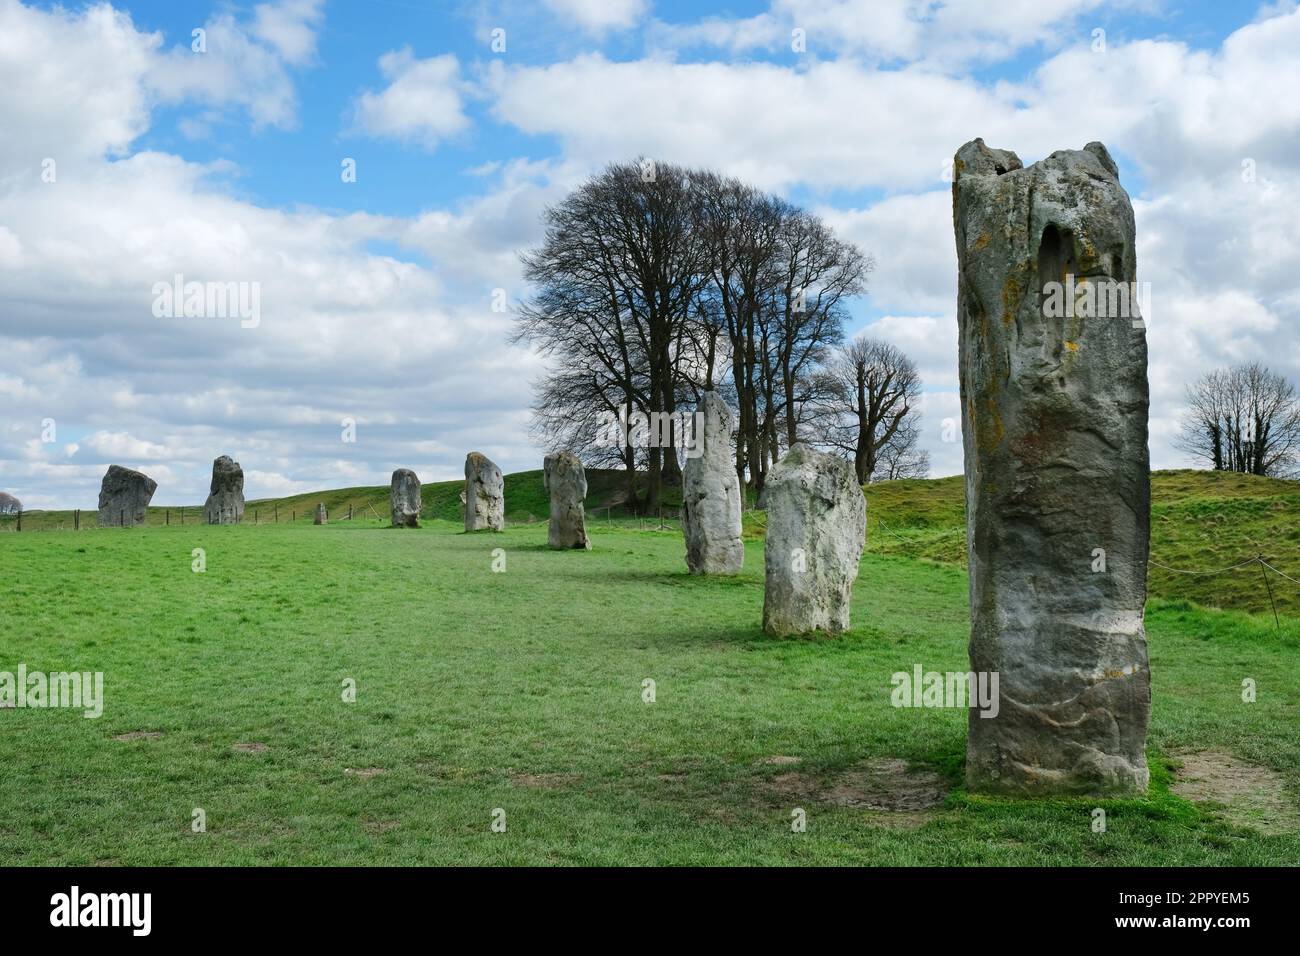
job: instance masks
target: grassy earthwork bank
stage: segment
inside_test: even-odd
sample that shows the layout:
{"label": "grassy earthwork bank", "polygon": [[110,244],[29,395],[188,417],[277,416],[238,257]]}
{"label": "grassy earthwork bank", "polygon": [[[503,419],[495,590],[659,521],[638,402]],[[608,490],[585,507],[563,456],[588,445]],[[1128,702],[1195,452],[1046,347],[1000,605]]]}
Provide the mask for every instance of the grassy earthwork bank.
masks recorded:
{"label": "grassy earthwork bank", "polygon": [[[761,633],[763,542],[749,540],[744,573],[736,579],[698,579],[686,574],[680,530],[593,520],[591,552],[549,552],[541,497],[503,533],[471,535],[435,516],[420,530],[387,530],[378,520],[224,527],[194,525],[0,536],[0,669],[103,671],[105,704],[98,720],[70,710],[0,708],[0,862],[8,864],[894,864],[1239,865],[1300,864],[1300,619],[1201,607],[1185,596],[1154,597],[1147,613],[1153,683],[1152,790],[1144,799],[1020,801],[966,794],[961,783],[966,711],[891,707],[892,672],[966,670],[966,576],[946,539],[960,522],[960,482],[871,489],[872,542],[856,587],[853,631],[834,639],[776,640]],[[1162,522],[1188,562],[1212,564],[1243,520],[1273,528],[1272,506],[1238,506],[1228,487],[1213,501],[1200,486]],[[1242,766],[1251,786],[1215,789]],[[1093,832],[1093,808],[1106,810],[1106,832]],[[1256,702],[1242,702],[1242,680],[1256,683]],[[193,571],[194,549],[203,549],[207,571]],[[806,814],[806,832],[791,830],[796,809]],[[203,810],[206,832],[193,832],[195,810]],[[355,681],[356,702],[343,701],[347,680]],[[1205,535],[1206,514],[1227,516]]]}

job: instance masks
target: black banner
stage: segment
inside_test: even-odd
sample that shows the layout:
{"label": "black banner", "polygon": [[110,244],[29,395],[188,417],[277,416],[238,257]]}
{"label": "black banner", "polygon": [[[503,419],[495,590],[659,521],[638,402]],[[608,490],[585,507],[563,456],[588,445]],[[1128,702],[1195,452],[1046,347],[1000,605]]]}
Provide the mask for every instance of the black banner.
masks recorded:
{"label": "black banner", "polygon": [[52,940],[75,933],[83,943],[94,939],[216,942],[249,938],[336,942],[350,920],[366,935],[384,936],[487,923],[492,929],[543,940],[539,927],[553,926],[558,915],[579,933],[584,921],[618,922],[653,933],[656,919],[703,918],[734,937],[767,939],[772,932],[816,933],[853,920],[865,934],[911,926],[910,932],[936,932],[936,943],[987,938],[983,934],[1012,926],[1020,934],[1040,927],[1072,941],[1100,936],[1184,936],[1195,933],[1229,946],[1242,931],[1285,930],[1294,919],[1290,871],[1255,869],[1053,869],[634,870],[226,869],[11,869],[0,871],[0,906],[7,944],[35,936]]}

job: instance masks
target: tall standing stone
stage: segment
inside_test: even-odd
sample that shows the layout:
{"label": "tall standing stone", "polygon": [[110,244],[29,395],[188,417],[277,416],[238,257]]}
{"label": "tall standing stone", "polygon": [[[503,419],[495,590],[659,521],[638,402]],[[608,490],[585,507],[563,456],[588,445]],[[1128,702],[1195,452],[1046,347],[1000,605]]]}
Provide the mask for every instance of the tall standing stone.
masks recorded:
{"label": "tall standing stone", "polygon": [[313,525],[323,525],[327,524],[327,512],[326,507],[323,502],[317,505],[314,514]]}
{"label": "tall standing stone", "polygon": [[158,486],[154,480],[140,472],[117,465],[110,465],[103,479],[98,501],[99,508],[98,519],[100,527],[140,525],[144,523],[148,505]]}
{"label": "tall standing stone", "polygon": [[244,476],[240,465],[224,454],[213,461],[210,493],[204,505],[204,521],[209,524],[236,524],[242,521],[245,509],[244,488]]}
{"label": "tall standing stone", "polygon": [[730,410],[716,392],[703,393],[695,418],[698,434],[694,435],[695,447],[689,451],[683,475],[683,502],[682,519],[686,548],[686,561],[691,574],[739,574],[743,564],[741,487],[735,468],[734,453],[731,442],[732,418]]}
{"label": "tall standing stone", "polygon": [[849,629],[851,596],[865,542],[867,503],[850,464],[838,456],[821,452],[801,443],[793,445],[770,471],[765,484],[766,516],[764,630],[779,637],[821,631],[833,634]]}
{"label": "tall standing stone", "polygon": [[[1025,169],[1013,152],[990,149],[979,139],[960,148],[954,163],[953,203],[959,268],[958,319],[972,633],[969,647],[972,671],[999,673],[1000,702],[993,718],[970,710],[966,776],[971,789],[1018,794],[1107,794],[1145,791],[1149,781],[1144,745],[1151,701],[1144,621],[1149,528],[1148,388],[1145,331],[1133,308],[1122,309],[1117,283],[1134,283],[1136,270],[1134,215],[1111,156],[1100,143],[1055,153]],[[1114,297],[1105,317],[1087,308],[1087,293]],[[1060,288],[1080,292],[1079,304],[1063,314]]]}
{"label": "tall standing stone", "polygon": [[588,487],[582,463],[577,456],[569,452],[553,452],[544,458],[544,487],[550,494],[550,517],[548,539],[549,547],[556,549],[589,549],[590,545],[585,528],[585,499]]}
{"label": "tall standing stone", "polygon": [[421,483],[412,469],[400,468],[394,471],[391,478],[390,495],[391,522],[394,527],[404,527],[417,528],[422,507],[421,492]]}
{"label": "tall standing stone", "polygon": [[469,532],[483,530],[500,531],[504,530],[504,483],[502,473],[498,466],[485,456],[475,451],[467,455],[465,466],[466,494],[465,513],[465,530]]}

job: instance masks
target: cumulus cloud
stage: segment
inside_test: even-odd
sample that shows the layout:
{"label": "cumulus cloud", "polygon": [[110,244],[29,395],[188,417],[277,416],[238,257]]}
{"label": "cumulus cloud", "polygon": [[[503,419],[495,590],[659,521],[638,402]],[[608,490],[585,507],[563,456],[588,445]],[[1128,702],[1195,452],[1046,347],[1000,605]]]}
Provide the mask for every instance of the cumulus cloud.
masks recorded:
{"label": "cumulus cloud", "polygon": [[562,20],[575,23],[583,30],[590,34],[601,35],[611,30],[622,30],[630,28],[648,12],[650,4],[647,0],[544,0],[544,5]]}
{"label": "cumulus cloud", "polygon": [[470,123],[462,107],[462,84],[459,77],[459,64],[455,56],[448,54],[425,59],[417,59],[408,47],[382,55],[379,61],[380,71],[389,84],[379,92],[365,92],[358,97],[354,109],[354,126],[357,131],[377,136],[418,142],[427,148],[433,148],[441,141],[467,128]]}
{"label": "cumulus cloud", "polygon": [[105,5],[91,6],[77,13],[61,8],[45,11],[4,0],[0,4],[0,86],[4,135],[0,137],[0,182],[16,175],[38,175],[44,159],[54,159],[56,176],[60,162],[69,172],[88,159],[124,153],[149,124],[148,92],[143,82],[162,41],[161,35],[137,32],[128,15]]}
{"label": "cumulus cloud", "polygon": [[[204,24],[201,49],[195,49],[201,39],[190,37],[150,63],[148,88],[164,103],[195,102],[220,109],[239,108],[245,111],[256,127],[292,128],[297,122],[297,95],[289,67],[308,64],[315,52],[315,32],[322,18],[320,3],[313,0],[283,0],[257,6],[251,23],[229,12],[218,13]],[[191,120],[189,134],[193,139],[195,121]]]}

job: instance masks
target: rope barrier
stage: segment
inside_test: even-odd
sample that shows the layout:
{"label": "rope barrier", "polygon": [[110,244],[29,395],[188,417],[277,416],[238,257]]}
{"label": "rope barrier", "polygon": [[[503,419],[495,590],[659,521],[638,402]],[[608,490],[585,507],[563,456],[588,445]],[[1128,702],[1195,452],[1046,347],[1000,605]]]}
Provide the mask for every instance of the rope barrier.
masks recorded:
{"label": "rope barrier", "polygon": [[1228,567],[1208,570],[1189,570],[1173,568],[1157,562],[1152,559],[1148,559],[1148,563],[1154,566],[1173,573],[1189,575],[1210,575],[1223,573],[1253,564],[1262,559],[1255,557]]}

